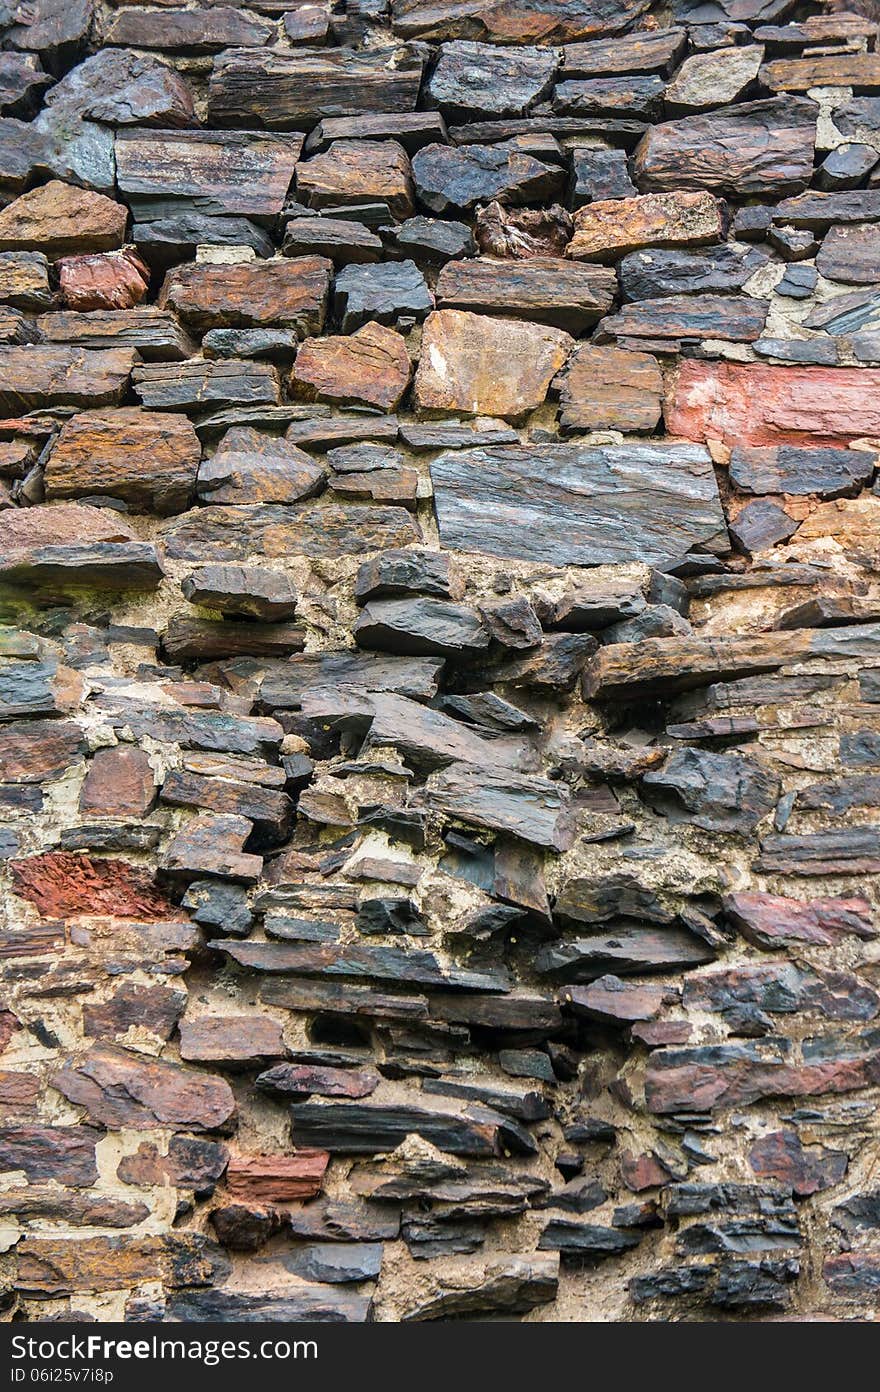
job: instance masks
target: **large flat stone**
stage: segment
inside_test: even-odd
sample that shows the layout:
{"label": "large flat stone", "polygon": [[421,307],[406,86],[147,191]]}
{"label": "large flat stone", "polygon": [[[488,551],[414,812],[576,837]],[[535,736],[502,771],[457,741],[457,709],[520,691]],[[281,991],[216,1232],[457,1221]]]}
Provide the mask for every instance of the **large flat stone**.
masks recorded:
{"label": "large flat stone", "polygon": [[715,551],[727,549],[726,529],[709,453],[683,444],[654,444],[594,447],[565,444],[540,446],[539,451],[522,445],[446,452],[433,461],[431,468],[441,540],[448,548],[540,562],[589,566],[637,560],[653,563],[683,555],[694,545]]}

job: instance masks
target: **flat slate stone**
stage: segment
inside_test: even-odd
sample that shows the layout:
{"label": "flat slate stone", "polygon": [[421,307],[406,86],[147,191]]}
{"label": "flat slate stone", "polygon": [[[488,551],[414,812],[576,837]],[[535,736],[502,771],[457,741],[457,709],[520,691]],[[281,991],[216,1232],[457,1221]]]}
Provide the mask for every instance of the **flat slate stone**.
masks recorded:
{"label": "flat slate stone", "polygon": [[688,250],[656,248],[631,252],[619,263],[618,270],[624,302],[684,294],[719,294],[741,290],[750,276],[767,264],[769,258],[766,252],[756,247],[738,243],[723,243],[717,246]]}
{"label": "flat slate stone", "polygon": [[217,505],[192,511],[168,527],[162,538],[168,557],[195,562],[231,561],[299,555],[320,556],[357,554],[420,541],[421,533],[406,509],[352,504],[324,504],[315,507],[260,504],[242,507]]}
{"label": "flat slate stone", "polygon": [[326,471],[304,451],[284,438],[262,433],[248,426],[231,428],[223,437],[214,453],[200,462],[197,485],[200,498],[208,503],[242,505],[299,502],[320,492],[326,480]]}
{"label": "flat slate stone", "polygon": [[0,410],[10,415],[26,410],[62,406],[73,406],[82,408],[112,406],[119,404],[125,394],[136,355],[132,350],[119,348],[92,351],[60,345],[29,345],[22,347],[0,347]]}
{"label": "flat slate stone", "polygon": [[490,641],[490,635],[475,609],[434,597],[374,598],[362,610],[352,630],[359,647],[408,655],[435,655],[453,658],[459,655],[465,657],[486,649]]}
{"label": "flat slate stone", "polygon": [[726,529],[708,451],[684,445],[639,445],[594,447],[567,444],[543,446],[537,451],[524,445],[449,452],[434,460],[431,466],[440,535],[445,547],[527,560],[589,566],[639,560],[651,563],[681,555],[697,544],[708,550],[726,550]]}
{"label": "flat slate stone", "polygon": [[143,49],[177,50],[197,54],[212,53],[227,48],[240,48],[265,45],[274,34],[270,22],[245,10],[219,5],[205,10],[166,8],[156,11],[126,6],[113,16],[106,35],[107,43]]}
{"label": "flat slate stone", "polygon": [[563,434],[585,431],[612,429],[627,432],[652,432],[660,419],[663,384],[658,361],[650,355],[611,347],[598,347],[591,343],[577,346],[565,370],[553,381],[560,394],[560,428]]}
{"label": "flat slate stone", "polygon": [[522,115],[536,102],[548,94],[557,65],[559,54],[546,47],[502,47],[463,40],[456,40],[442,46],[438,63],[427,85],[428,100],[451,119],[464,120],[481,116]]}
{"label": "flat slate stone", "polygon": [[536,845],[560,852],[569,848],[574,838],[574,820],[570,809],[567,789],[558,782],[503,773],[489,768],[476,768],[461,764],[455,764],[430,776],[415,801],[472,825],[510,834]]}
{"label": "flat slate stone", "polygon": [[381,204],[392,218],[404,219],[414,212],[410,163],[407,153],[397,141],[342,140],[333,142],[326,151],[297,165],[297,193],[301,202],[316,210],[356,208],[373,203]]}
{"label": "flat slate stone", "polygon": [[434,305],[434,298],[428,287],[422,271],[409,259],[398,262],[385,262],[374,265],[347,265],[337,274],[334,285],[333,308],[343,334],[351,333],[371,321],[384,325],[408,328],[425,317]]}
{"label": "flat slate stone", "polygon": [[213,405],[277,403],[280,389],[276,371],[271,365],[243,359],[205,360],[196,359],[183,364],[152,364],[134,368],[133,388],[143,405],[149,410],[201,412]]}
{"label": "flat slate stone", "polygon": [[363,224],[347,219],[308,216],[291,219],[286,223],[282,251],[284,255],[293,256],[314,255],[331,258],[338,265],[381,261],[383,244],[380,237]]}
{"label": "flat slate stone", "polygon": [[629,28],[648,7],[648,0],[551,0],[494,0],[488,5],[482,0],[392,0],[391,14],[394,31],[404,36],[435,39],[474,38],[500,43],[516,43],[532,39],[547,43],[569,43],[619,33]]}
{"label": "flat slate stone", "polygon": [[220,938],[208,944],[238,964],[257,972],[323,977],[368,978],[379,983],[396,983],[453,990],[504,994],[511,982],[504,971],[484,973],[443,966],[433,953],[424,950],[353,943],[346,946],[323,943],[299,942],[248,943]]}
{"label": "flat slate stone", "polygon": [[116,137],[116,162],[119,187],[141,219],[166,216],[180,203],[204,213],[271,219],[281,212],[302,146],[302,136],[247,132],[120,130]]}
{"label": "flat slate stone", "polygon": [[571,206],[575,210],[591,202],[634,197],[638,192],[630,177],[625,152],[619,149],[589,148],[575,149],[572,156]]}
{"label": "flat slate stone", "polygon": [[315,1145],[334,1153],[349,1154],[373,1154],[391,1151],[409,1135],[418,1135],[450,1154],[490,1157],[502,1154],[504,1149],[518,1153],[530,1153],[534,1146],[527,1132],[509,1118],[473,1104],[465,1115],[423,1107],[362,1102],[306,1102],[291,1104],[292,1135],[296,1144]]}
{"label": "flat slate stone", "polygon": [[703,339],[753,343],[763,333],[770,302],[741,295],[722,296],[693,294],[652,298],[625,305],[619,313],[603,320],[596,331],[595,342],[602,343],[610,339],[655,342],[659,340]]}
{"label": "flat slate stone", "polygon": [[561,193],[565,178],[562,168],[533,157],[512,141],[508,143],[461,145],[457,147],[437,144],[424,147],[413,157],[413,174],[418,200],[431,211],[440,214],[471,209],[479,202],[486,202],[499,197],[510,203],[550,202]]}
{"label": "flat slate stone", "polygon": [[874,223],[857,224],[842,226],[833,226],[827,234],[816,258],[817,269],[826,279],[852,284],[875,284],[880,276],[880,224]]}
{"label": "flat slate stone", "polygon": [[763,194],[780,195],[798,193],[812,178],[817,108],[814,103],[799,97],[787,97],[735,106],[654,126],[647,133],[635,153],[635,176],[641,188],[664,190],[702,188],[735,194],[738,198]]}
{"label": "flat slate stone", "polygon": [[624,254],[645,246],[692,246],[719,241],[722,233],[721,209],[716,199],[706,191],[694,192],[648,193],[628,199],[591,202],[578,210],[574,217],[575,234],[566,251],[566,256],[589,261],[615,260]]}
{"label": "flat slate stone", "polygon": [[609,268],[587,265],[572,265],[555,258],[534,258],[523,261],[503,261],[479,258],[447,262],[438,276],[436,294],[438,306],[481,313],[497,313],[550,324],[577,336],[591,326],[611,308],[616,287],[614,272]]}
{"label": "flat slate stone", "polygon": [[135,350],[143,361],[183,361],[194,351],[194,344],[172,314],[152,306],[142,306],[129,310],[93,310],[86,312],[63,310],[41,317],[40,330],[45,343],[65,344],[79,348],[101,350],[120,348]]}
{"label": "flat slate stone", "polygon": [[232,48],[215,59],[208,87],[208,120],[219,125],[248,127],[257,123],[280,130],[308,130],[320,120],[374,112],[389,113],[413,111],[417,103],[424,61],[416,45],[362,50],[319,48],[288,52],[277,49],[260,50]]}
{"label": "flat slate stone", "polygon": [[193,603],[225,613],[265,620],[286,620],[294,617],[298,597],[291,580],[285,573],[258,566],[205,565],[183,579],[181,586],[184,596]]}
{"label": "flat slate stone", "polygon": [[563,51],[562,74],[566,78],[589,77],[607,73],[648,72],[667,72],[684,50],[686,42],[686,31],[678,26],[664,29],[638,31],[631,34],[622,34],[616,38],[566,44]]}
{"label": "flat slate stone", "polygon": [[877,464],[877,456],[871,450],[804,448],[793,446],[763,447],[743,447],[732,450],[729,468],[731,480],[741,491],[752,494],[787,494],[795,496],[808,496],[814,494],[827,498],[854,496],[871,481]]}
{"label": "flat slate stone", "polygon": [[[681,365],[676,389],[664,412],[668,432],[692,439],[717,438],[732,446],[792,444],[805,447],[840,446],[856,438],[880,435],[880,410],[875,408],[875,379],[880,382],[880,373],[873,369],[767,366],[685,359]],[[759,411],[755,411],[755,401],[762,403]]]}
{"label": "flat slate stone", "polygon": [[625,923],[604,933],[572,940],[562,939],[540,948],[534,958],[534,969],[540,976],[551,976],[562,981],[589,982],[604,977],[610,972],[621,975],[681,971],[714,960],[714,951],[697,936],[681,928],[630,925]]}
{"label": "flat slate stone", "polygon": [[131,230],[131,239],[141,255],[150,265],[160,269],[168,265],[194,256],[198,246],[233,246],[250,247],[259,257],[271,257],[274,251],[274,244],[264,231],[248,218],[219,216],[186,206],[174,211],[169,203],[167,214],[147,221],[135,222]]}
{"label": "flat slate stone", "polygon": [[658,75],[619,75],[594,78],[562,81],[554,88],[553,109],[558,113],[570,115],[603,115],[628,116],[649,120],[660,114],[665,84]]}
{"label": "flat slate stone", "polygon": [[135,509],[166,514],[184,511],[192,500],[200,452],[198,440],[189,422],[181,417],[127,408],[77,414],[65,423],[56,440],[46,464],[45,483],[47,498],[71,498],[102,495],[122,499]]}
{"label": "flat slate stone", "polygon": [[323,256],[299,257],[224,265],[194,263],[176,268],[166,277],[159,295],[160,307],[172,310],[194,331],[201,332],[217,328],[251,328],[271,325],[295,329],[300,336],[319,333],[323,327],[330,283],[331,263]]}
{"label": "flat slate stone", "polygon": [[399,657],[350,651],[336,652],[329,651],[306,656],[295,656],[287,663],[269,666],[260,686],[260,700],[270,709],[299,708],[305,693],[311,689],[352,686],[362,687],[368,691],[387,691],[416,700],[430,700],[436,693],[442,662],[436,659]]}

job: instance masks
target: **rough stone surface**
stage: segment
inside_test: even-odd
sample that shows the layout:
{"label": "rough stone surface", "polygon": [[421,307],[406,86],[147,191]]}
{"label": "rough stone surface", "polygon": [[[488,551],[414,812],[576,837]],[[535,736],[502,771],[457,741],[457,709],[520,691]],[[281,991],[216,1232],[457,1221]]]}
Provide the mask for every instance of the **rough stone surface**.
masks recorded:
{"label": "rough stone surface", "polygon": [[573,341],[564,331],[507,319],[496,319],[457,310],[438,310],[426,320],[414,390],[415,401],[421,409],[433,412],[451,411],[476,416],[487,414],[518,419],[542,405],[551,381],[565,361]]}
{"label": "rough stone surface", "polygon": [[880,1051],[877,907],[880,902],[880,182],[880,58],[872,4],[817,0],[257,0],[255,4],[30,0],[0,6],[0,1146],[2,1316],[13,1324],[481,1321],[485,1323],[872,1322],[880,1288],[880,1200],[875,1182]]}

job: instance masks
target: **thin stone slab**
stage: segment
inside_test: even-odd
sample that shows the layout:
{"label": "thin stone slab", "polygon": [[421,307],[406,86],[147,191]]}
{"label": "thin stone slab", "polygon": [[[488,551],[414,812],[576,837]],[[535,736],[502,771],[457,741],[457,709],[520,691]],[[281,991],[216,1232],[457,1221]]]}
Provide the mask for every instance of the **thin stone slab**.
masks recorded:
{"label": "thin stone slab", "polygon": [[257,124],[281,130],[307,130],[323,119],[374,113],[412,112],[416,106],[424,62],[417,46],[404,45],[359,51],[343,48],[319,48],[294,51],[230,48],[215,60],[208,87],[208,119],[219,125],[248,127]]}

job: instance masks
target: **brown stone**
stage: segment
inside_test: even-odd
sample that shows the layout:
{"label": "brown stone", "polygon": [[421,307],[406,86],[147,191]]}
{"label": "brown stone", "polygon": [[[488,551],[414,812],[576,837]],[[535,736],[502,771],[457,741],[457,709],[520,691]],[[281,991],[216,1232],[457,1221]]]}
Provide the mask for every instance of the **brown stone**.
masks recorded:
{"label": "brown stone", "polygon": [[403,147],[397,141],[337,140],[323,153],[297,166],[297,190],[302,202],[315,209],[343,207],[373,201],[385,203],[392,217],[401,220],[411,216],[414,208],[410,161]]}
{"label": "brown stone", "polygon": [[82,1056],[70,1059],[52,1078],[53,1085],[72,1103],[84,1107],[90,1119],[109,1128],[150,1129],[163,1126],[198,1131],[218,1129],[227,1125],[235,1113],[235,1099],[227,1082],[221,1078],[114,1046],[95,1045]]}
{"label": "brown stone", "polygon": [[80,1239],[29,1236],[17,1247],[17,1282],[23,1293],[46,1297],[56,1297],[81,1292],[125,1290],[141,1282],[162,1281],[172,1287],[210,1284],[217,1274],[215,1263],[202,1235],[194,1233],[169,1233],[160,1235],[124,1236],[98,1236]]}
{"label": "brown stone", "polygon": [[117,1176],[123,1183],[143,1186],[171,1184],[195,1190],[203,1195],[210,1192],[225,1170],[228,1160],[228,1150],[222,1143],[202,1137],[178,1136],[171,1136],[166,1154],[160,1154],[154,1142],[142,1141],[134,1153],[123,1156],[117,1168]]}
{"label": "brown stone", "polygon": [[0,1127],[0,1173],[22,1171],[31,1185],[49,1180],[70,1188],[88,1187],[94,1184],[98,1174],[95,1153],[96,1144],[101,1138],[102,1132],[87,1126],[16,1126]]}
{"label": "brown stone", "polygon": [[[213,769],[204,774],[190,767],[173,769],[168,773],[162,788],[162,801],[171,805],[200,808],[221,813],[232,813],[248,818],[264,830],[272,830],[280,840],[289,831],[292,805],[286,793],[246,778],[235,778],[235,765],[217,768],[218,777],[210,776]],[[242,629],[262,626],[241,624]],[[178,656],[173,650],[171,656]]]}
{"label": "brown stone", "polygon": [[[177,520],[164,534],[166,553],[174,558],[200,562],[244,560],[258,552],[267,557],[359,555],[391,547],[405,546],[423,540],[419,527],[405,510],[398,507],[374,507],[355,504],[324,504],[316,507],[252,506],[248,508],[218,506],[200,509]],[[6,515],[0,514],[0,539]]]}
{"label": "brown stone", "polygon": [[126,5],[113,16],[106,34],[106,42],[141,49],[182,50],[193,53],[210,53],[221,49],[263,45],[274,35],[271,23],[246,10],[226,5],[216,5],[206,9],[166,8],[159,11]]}
{"label": "brown stone", "polygon": [[221,1244],[228,1249],[239,1252],[253,1252],[258,1250],[283,1227],[283,1214],[277,1209],[268,1207],[234,1203],[213,1208],[209,1216],[209,1220]]}
{"label": "brown stone", "polygon": [[856,51],[819,55],[807,54],[799,58],[779,58],[764,65],[760,73],[761,83],[774,92],[796,92],[807,93],[811,88],[832,87],[851,87],[859,91],[880,90],[880,54]]}
{"label": "brown stone", "polygon": [[122,246],[128,213],[124,206],[103,195],[55,180],[23,194],[0,212],[0,250],[17,249],[37,250],[51,258],[70,254],[107,251]]}
{"label": "brown stone", "polygon": [[851,936],[863,939],[871,939],[877,934],[872,922],[871,906],[866,899],[816,897],[806,902],[760,892],[731,894],[725,901],[725,911],[739,932],[756,946],[772,950],[780,946],[833,946]]}
{"label": "brown stone", "polygon": [[103,495],[122,499],[136,509],[168,514],[185,510],[193,496],[201,451],[193,426],[185,417],[127,407],[114,410],[78,414],[65,423],[48,459],[45,474],[46,496],[51,499]]}
{"label": "brown stone", "polygon": [[[120,130],[115,141],[118,186],[133,207],[137,220],[158,216],[169,216],[173,201],[194,202],[201,213],[223,217],[253,217],[262,222],[277,217],[283,207],[302,146],[303,137],[242,129],[224,131]],[[261,54],[260,65],[267,60]]]}
{"label": "brown stone", "polygon": [[416,106],[424,61],[423,51],[416,46],[399,45],[395,47],[318,47],[292,52],[279,47],[262,50],[229,49],[214,62],[208,93],[208,119],[226,125],[249,127],[258,124],[279,129],[311,129],[323,117],[357,116],[377,112],[393,115],[411,112]]}
{"label": "brown stone", "polygon": [[240,1154],[231,1156],[227,1170],[226,1187],[230,1196],[253,1202],[286,1203],[315,1197],[321,1190],[323,1178],[329,1159],[328,1151],[298,1148],[293,1154],[284,1155],[268,1154]]}
{"label": "brown stone", "polygon": [[771,671],[810,654],[810,631],[797,631],[789,633],[758,634],[716,639],[693,636],[647,639],[640,642],[612,644],[603,647],[590,659],[584,674],[584,692],[588,699],[604,700],[688,690],[693,687],[708,686],[711,682]]}
{"label": "brown stone", "polygon": [[650,127],[635,152],[634,175],[641,188],[663,190],[690,188],[732,193],[737,199],[767,193],[778,195],[800,192],[812,179],[817,110],[814,102],[793,96],[749,103],[691,116]]}
{"label": "brown stone", "polygon": [[358,473],[341,473],[331,477],[329,486],[336,496],[365,499],[377,502],[398,503],[410,508],[417,502],[420,474],[413,468],[388,468]]}
{"label": "brown stone", "polygon": [[500,313],[517,318],[551,324],[577,336],[610,310],[616,290],[616,279],[612,269],[588,264],[572,264],[555,257],[533,257],[523,260],[476,258],[448,262],[439,273],[436,290],[438,306],[491,314]]}
{"label": "brown stone", "polygon": [[259,1065],[262,1061],[285,1056],[287,1052],[280,1024],[271,1018],[258,1015],[225,1015],[184,1018],[180,1023],[180,1051],[182,1059],[194,1062]]}
{"label": "brown stone", "polygon": [[61,720],[11,722],[0,727],[0,780],[4,783],[42,783],[59,777],[82,757],[86,749],[84,733],[73,721]]}
{"label": "brown stone", "polygon": [[120,745],[112,748],[99,749],[92,758],[80,793],[79,806],[81,812],[101,816],[139,818],[147,814],[155,798],[155,779],[147,754],[136,746]]}
{"label": "brown stone", "polygon": [[126,1035],[129,1029],[145,1030],[163,1040],[170,1038],[185,1007],[187,999],[186,991],[164,986],[143,986],[125,982],[108,999],[99,1002],[92,1000],[83,1005],[83,1032],[86,1037],[105,1040]]}
{"label": "brown stone", "polygon": [[870,1046],[855,1039],[823,1051],[820,1046],[813,1057],[806,1049],[803,1063],[792,1059],[785,1042],[774,1041],[731,1043],[703,1048],[654,1050],[648,1062],[645,1084],[646,1106],[655,1114],[707,1112],[717,1108],[747,1105],[771,1097],[812,1097],[849,1092],[875,1085],[880,1073],[880,1058]]}
{"label": "brown stone", "polygon": [[138,1240],[102,1236],[85,1239],[28,1237],[17,1248],[17,1284],[24,1293],[58,1297],[78,1291],[123,1290],[138,1282],[160,1280],[163,1274],[162,1258],[164,1245],[161,1238],[149,1237]]}
{"label": "brown stone", "polygon": [[849,1165],[846,1151],[829,1149],[821,1146],[804,1146],[795,1131],[781,1130],[762,1137],[752,1146],[748,1156],[751,1169],[761,1179],[775,1180],[791,1187],[795,1194],[805,1197],[832,1187],[843,1179]]}
{"label": "brown stone", "polygon": [[294,328],[303,336],[323,329],[332,263],[324,257],[308,256],[231,264],[190,264],[170,270],[159,296],[159,305],[174,310],[187,325],[198,332],[221,327],[248,328],[270,325]]}
{"label": "brown stone", "polygon": [[120,860],[95,860],[83,855],[58,851],[45,853],[12,863],[13,888],[16,894],[32,903],[44,917],[55,918],[102,914],[148,920],[165,919],[173,916],[173,905],[155,885],[153,878],[148,872]]}
{"label": "brown stone", "polygon": [[566,251],[566,256],[589,261],[614,260],[630,252],[649,246],[670,247],[696,246],[720,240],[723,230],[720,205],[709,192],[701,191],[646,194],[631,198],[592,202],[574,214],[575,233]]}
{"label": "brown stone", "polygon": [[681,365],[677,385],[665,409],[668,432],[694,440],[716,439],[730,445],[801,444],[807,446],[834,445],[861,437],[880,435],[880,406],[877,393],[880,386],[880,370],[870,369],[771,366],[686,360]]}
{"label": "brown stone", "polygon": [[320,400],[346,405],[368,405],[390,412],[397,407],[409,384],[410,362],[404,338],[389,327],[370,322],[349,336],[327,337],[308,341],[299,352],[290,379],[294,394],[308,400]]}
{"label": "brown stone", "polygon": [[669,1172],[654,1155],[647,1153],[635,1155],[629,1152],[623,1152],[620,1157],[621,1177],[627,1188],[636,1193],[667,1184],[670,1177]]}
{"label": "brown stone", "polygon": [[428,411],[456,411],[466,415],[489,415],[519,419],[542,404],[552,379],[564,363],[574,342],[568,334],[553,327],[442,309],[429,315],[424,327],[420,360],[413,389],[417,406]]}
{"label": "brown stone", "polygon": [[663,387],[662,376],[656,359],[647,354],[584,344],[576,347],[564,371],[554,382],[560,393],[560,427],[564,433],[610,429],[626,432],[652,432],[660,419]]}
{"label": "brown stone", "polygon": [[282,1096],[305,1097],[315,1095],[358,1099],[371,1095],[380,1083],[379,1075],[371,1069],[351,1069],[308,1063],[282,1063],[258,1076],[257,1085],[266,1091]]}
{"label": "brown stone", "polygon": [[486,0],[392,0],[393,29],[401,35],[434,39],[474,38],[505,44],[566,44],[620,33],[629,28],[647,7],[646,0],[625,0],[610,6],[597,6],[593,0],[491,0],[487,5]]}
{"label": "brown stone", "polygon": [[100,349],[123,347],[136,349],[144,361],[182,361],[196,352],[196,345],[170,312],[143,305],[128,311],[122,310],[60,311],[40,317],[40,330],[46,342],[71,344],[78,347]]}
{"label": "brown stone", "polygon": [[625,981],[612,975],[601,977],[586,986],[566,986],[560,994],[560,1003],[572,1013],[610,1024],[626,1024],[655,1019],[665,1004],[675,1000],[677,993],[666,987],[643,981]]}
{"label": "brown stone", "polygon": [[149,270],[131,247],[118,251],[62,258],[57,265],[62,302],[67,309],[81,311],[130,309],[143,300],[149,288]]}
{"label": "brown stone", "polygon": [[13,414],[23,411],[61,406],[90,407],[112,406],[120,403],[126,392],[135,356],[131,350],[119,348],[95,351],[62,346],[28,345],[24,347],[0,347],[0,410]]}
{"label": "brown stone", "polygon": [[187,822],[168,845],[161,861],[161,868],[169,874],[181,878],[196,879],[208,874],[252,883],[259,877],[263,863],[260,856],[243,852],[243,845],[253,831],[253,823],[245,817],[234,814],[206,814]]}

